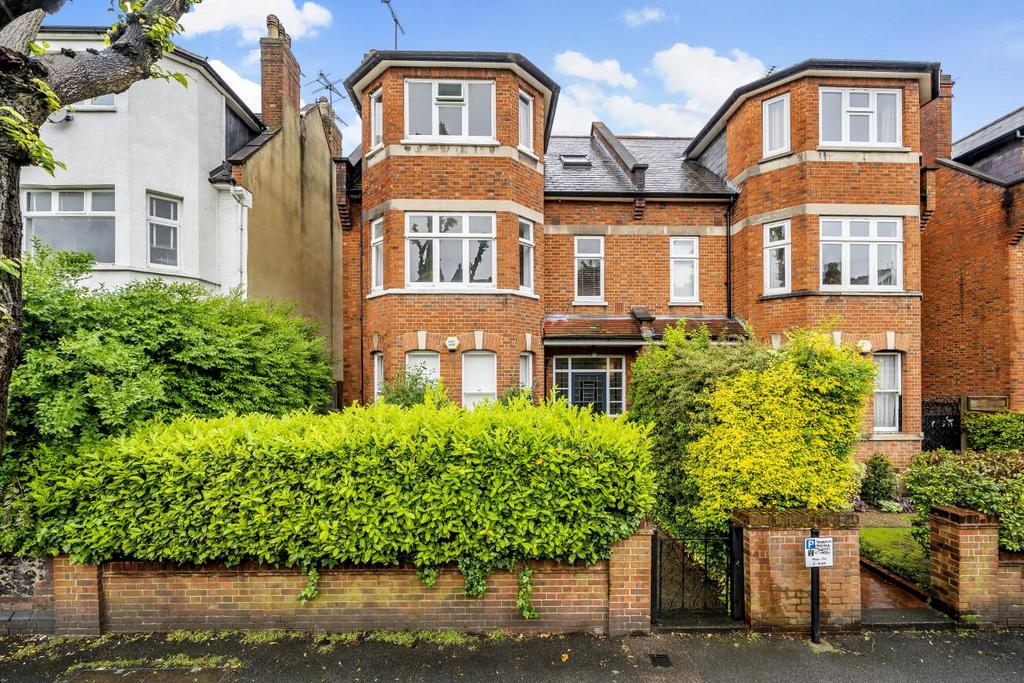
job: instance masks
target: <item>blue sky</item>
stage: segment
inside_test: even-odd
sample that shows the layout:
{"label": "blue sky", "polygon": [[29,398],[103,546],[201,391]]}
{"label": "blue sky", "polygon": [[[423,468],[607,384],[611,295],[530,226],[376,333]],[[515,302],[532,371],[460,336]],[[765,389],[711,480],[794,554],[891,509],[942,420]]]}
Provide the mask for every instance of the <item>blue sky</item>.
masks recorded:
{"label": "blue sky", "polygon": [[[807,2],[768,3],[733,0],[728,2],[568,0],[393,0],[408,34],[398,39],[401,49],[497,50],[521,52],[564,86],[555,132],[586,132],[592,119],[605,120],[615,132],[692,135],[734,87],[762,75],[771,66],[782,67],[811,57],[936,60],[955,78],[954,137],[959,137],[1024,103],[1024,20],[1009,12],[982,12],[979,3],[860,0],[855,3]],[[340,79],[348,75],[369,48],[390,49],[393,41],[391,18],[380,0],[205,0],[186,21],[187,31],[179,44],[210,58],[244,97],[258,100],[258,39],[267,13],[277,13],[294,39],[293,47],[309,83],[321,69]],[[112,21],[104,0],[73,0],[49,22],[65,24],[106,24]],[[358,121],[347,102],[339,102],[338,111],[351,126]],[[306,100],[314,99],[313,85],[303,90]]]}

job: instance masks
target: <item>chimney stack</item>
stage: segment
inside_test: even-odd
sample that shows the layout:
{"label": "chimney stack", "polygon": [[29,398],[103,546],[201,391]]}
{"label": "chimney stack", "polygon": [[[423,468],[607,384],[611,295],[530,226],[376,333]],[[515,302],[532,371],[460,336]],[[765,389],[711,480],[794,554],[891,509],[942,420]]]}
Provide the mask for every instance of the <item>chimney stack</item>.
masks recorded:
{"label": "chimney stack", "polygon": [[282,127],[286,109],[297,113],[301,105],[301,70],[291,50],[291,39],[276,15],[268,15],[267,20],[267,36],[260,40],[261,52],[262,120],[268,128]]}
{"label": "chimney stack", "polygon": [[952,153],[952,105],[954,81],[949,74],[941,73],[939,81],[939,91],[934,99],[921,107],[921,137],[922,165],[927,166],[934,165],[936,158],[950,158]]}

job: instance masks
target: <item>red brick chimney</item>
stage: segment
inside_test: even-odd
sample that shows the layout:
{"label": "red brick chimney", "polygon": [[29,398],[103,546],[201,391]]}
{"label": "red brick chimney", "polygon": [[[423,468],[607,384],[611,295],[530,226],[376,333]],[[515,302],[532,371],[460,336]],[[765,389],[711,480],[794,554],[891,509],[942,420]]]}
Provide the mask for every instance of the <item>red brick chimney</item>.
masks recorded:
{"label": "red brick chimney", "polygon": [[268,128],[276,128],[282,126],[286,109],[299,112],[301,99],[301,69],[291,50],[291,39],[278,18],[274,15],[268,15],[267,20],[268,35],[260,40],[261,54],[262,107],[261,117]]}
{"label": "red brick chimney", "polygon": [[950,158],[952,143],[952,105],[954,80],[947,74],[940,74],[939,91],[936,97],[921,108],[921,139],[922,161],[923,165],[928,166],[933,165],[936,158]]}

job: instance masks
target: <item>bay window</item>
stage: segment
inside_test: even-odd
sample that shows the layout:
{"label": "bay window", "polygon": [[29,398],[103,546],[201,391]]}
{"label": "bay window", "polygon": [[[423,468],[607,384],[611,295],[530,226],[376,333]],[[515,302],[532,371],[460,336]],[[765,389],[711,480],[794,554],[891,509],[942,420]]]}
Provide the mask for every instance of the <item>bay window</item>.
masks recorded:
{"label": "bay window", "polygon": [[901,354],[889,352],[883,353],[874,353],[874,360],[877,368],[876,385],[874,395],[874,432],[898,432],[900,428],[901,406],[902,401],[901,386]]}
{"label": "bay window", "polygon": [[470,141],[492,141],[495,136],[495,122],[494,81],[432,80],[408,79],[405,83],[406,89],[406,138],[411,139],[455,138]]}
{"label": "bay window", "polygon": [[410,287],[463,287],[468,288],[481,287],[490,288],[495,286],[495,214],[408,213],[406,217],[406,285]]}
{"label": "bay window", "polygon": [[371,140],[371,149],[378,147],[382,144],[383,110],[382,101],[382,91],[378,90],[370,96],[370,118]]}
{"label": "bay window", "polygon": [[766,157],[790,151],[790,133],[789,94],[787,93],[766,101],[762,104],[763,132],[763,156]]}
{"label": "bay window", "polygon": [[470,408],[484,401],[495,401],[497,397],[496,386],[496,358],[495,353],[488,351],[463,352],[463,373],[462,382],[463,386],[462,401],[463,407]]}
{"label": "bay window", "polygon": [[604,238],[599,236],[576,236],[575,241],[575,269],[575,303],[603,303],[604,291]]}
{"label": "bay window", "polygon": [[533,366],[534,354],[530,352],[525,352],[520,354],[519,376],[519,384],[521,389],[528,391],[532,391],[533,387]]}
{"label": "bay window", "polygon": [[855,291],[899,291],[902,287],[902,220],[898,218],[853,218],[821,217],[820,222],[820,290]]}
{"label": "bay window", "polygon": [[699,298],[699,242],[697,237],[673,237],[670,241],[670,303],[696,303]]}
{"label": "bay window", "polygon": [[764,294],[772,294],[789,293],[791,289],[791,224],[789,220],[770,223],[764,225],[764,252],[763,256]]}
{"label": "bay window", "polygon": [[835,88],[821,88],[819,92],[820,124],[820,143],[830,145],[894,147],[902,144],[902,94],[901,90]]}
{"label": "bay window", "polygon": [[147,199],[148,210],[149,254],[148,258],[151,265],[176,267],[179,265],[178,258],[179,212],[180,203],[178,200],[148,194]]}
{"label": "bay window", "polygon": [[433,351],[411,351],[406,354],[406,372],[418,372],[422,374],[427,381],[436,383],[440,377],[440,354]]}
{"label": "bay window", "polygon": [[527,150],[533,150],[533,98],[520,90],[519,97],[519,146]]}
{"label": "bay window", "polygon": [[379,352],[372,353],[373,369],[373,396],[375,403],[379,398],[383,387],[384,379],[384,358],[383,354]]}
{"label": "bay window", "polygon": [[115,194],[113,190],[91,190],[71,189],[55,191],[41,189],[27,191],[23,202],[26,245],[30,248],[34,238],[56,250],[84,252],[91,254],[97,263],[113,263],[115,259]]}

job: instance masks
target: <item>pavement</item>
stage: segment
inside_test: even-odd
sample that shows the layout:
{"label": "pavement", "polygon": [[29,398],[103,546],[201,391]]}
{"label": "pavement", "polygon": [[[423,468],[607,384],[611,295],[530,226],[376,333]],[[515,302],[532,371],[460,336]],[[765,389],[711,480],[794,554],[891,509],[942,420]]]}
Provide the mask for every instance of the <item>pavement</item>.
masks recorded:
{"label": "pavement", "polygon": [[821,647],[800,638],[742,633],[709,635],[665,633],[625,638],[587,636],[475,637],[465,644],[447,645],[421,641],[406,645],[373,641],[362,637],[351,643],[316,640],[306,634],[279,634],[253,641],[238,634],[199,634],[177,639],[160,635],[87,638],[17,637],[0,639],[0,682],[67,681],[73,683],[118,683],[122,681],[157,683],[196,683],[353,681],[523,681],[532,683],[594,681],[748,682],[863,681],[995,682],[1024,680],[1024,631],[953,631],[915,632],[899,631],[829,636]]}

